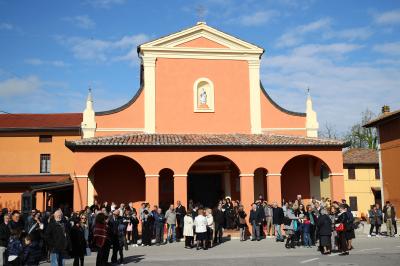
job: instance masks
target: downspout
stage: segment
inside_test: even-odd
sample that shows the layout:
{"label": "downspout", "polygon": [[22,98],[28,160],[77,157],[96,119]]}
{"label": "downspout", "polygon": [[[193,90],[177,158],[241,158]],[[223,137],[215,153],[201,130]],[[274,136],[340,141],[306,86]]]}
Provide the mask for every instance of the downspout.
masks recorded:
{"label": "downspout", "polygon": [[380,181],[381,185],[381,204],[382,206],[385,202],[384,197],[384,186],[382,170],[383,169],[382,164],[381,150],[380,141],[379,126],[376,127],[377,135],[378,144],[377,146],[378,150],[379,166]]}

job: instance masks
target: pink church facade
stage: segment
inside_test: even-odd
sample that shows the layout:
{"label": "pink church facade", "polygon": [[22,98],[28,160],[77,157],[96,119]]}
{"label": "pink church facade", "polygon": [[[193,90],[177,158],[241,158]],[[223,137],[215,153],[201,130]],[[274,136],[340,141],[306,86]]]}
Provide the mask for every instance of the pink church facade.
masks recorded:
{"label": "pink church facade", "polygon": [[265,50],[261,48],[208,26],[203,22],[192,27],[138,46],[138,53],[141,60],[141,86],[136,95],[126,104],[113,110],[98,112],[93,111],[93,101],[90,94],[83,116],[82,128],[83,138],[79,140],[67,141],[66,146],[74,153],[74,210],[80,210],[97,198],[101,201],[133,202],[137,205],[143,202],[164,206],[179,200],[186,206],[190,199],[210,205],[220,198],[228,196],[242,201],[246,210],[260,193],[270,202],[294,199],[297,194],[302,194],[303,198],[319,197],[323,196],[338,200],[344,198],[342,148],[344,144],[340,141],[317,138],[318,122],[309,96],[305,113],[288,111],[273,101],[260,82],[260,60]]}

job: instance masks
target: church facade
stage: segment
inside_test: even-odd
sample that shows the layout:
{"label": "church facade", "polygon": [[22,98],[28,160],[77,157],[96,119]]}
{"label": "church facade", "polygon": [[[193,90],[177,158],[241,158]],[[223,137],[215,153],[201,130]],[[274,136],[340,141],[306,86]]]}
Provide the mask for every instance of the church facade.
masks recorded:
{"label": "church facade", "polygon": [[92,95],[89,93],[81,127],[83,138],[76,140],[68,140],[65,144],[73,153],[74,210],[79,210],[92,203],[96,197],[99,201],[132,202],[137,205],[144,201],[154,205],[166,206],[179,200],[185,205],[191,200],[211,207],[221,198],[228,196],[242,201],[246,210],[259,194],[270,202],[294,199],[300,193],[305,199],[313,197],[327,197],[338,200],[344,198],[343,164],[342,151],[344,143],[336,140],[322,139],[317,137],[318,127],[317,116],[312,107],[311,97],[307,98],[305,113],[288,111],[273,101],[260,81],[260,60],[264,52],[262,48],[227,34],[200,22],[192,27],[138,46],[138,54],[141,60],[141,86],[136,95],[125,105],[109,111],[94,112]]}

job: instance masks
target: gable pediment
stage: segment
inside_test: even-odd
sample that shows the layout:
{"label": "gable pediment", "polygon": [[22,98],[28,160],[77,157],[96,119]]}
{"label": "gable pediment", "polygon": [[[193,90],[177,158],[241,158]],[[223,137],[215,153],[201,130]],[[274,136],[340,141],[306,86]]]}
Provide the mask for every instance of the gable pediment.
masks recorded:
{"label": "gable pediment", "polygon": [[186,52],[190,51],[195,52],[196,50],[204,52],[246,53],[251,54],[262,54],[264,50],[257,46],[220,31],[208,26],[204,23],[199,23],[195,26],[146,43],[139,46],[140,51],[142,54],[147,51],[156,51]]}

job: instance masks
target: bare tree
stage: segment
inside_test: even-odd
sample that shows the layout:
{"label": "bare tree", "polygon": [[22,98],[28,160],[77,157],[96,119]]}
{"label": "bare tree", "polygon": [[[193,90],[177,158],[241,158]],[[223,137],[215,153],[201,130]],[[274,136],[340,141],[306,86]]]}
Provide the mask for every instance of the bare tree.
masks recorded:
{"label": "bare tree", "polygon": [[367,108],[361,115],[362,115],[360,123],[353,125],[350,130],[345,136],[345,140],[347,140],[352,148],[362,148],[377,149],[377,134],[375,128],[365,128],[362,126],[375,117],[374,113]]}
{"label": "bare tree", "polygon": [[319,135],[324,138],[335,139],[340,139],[339,135],[336,129],[336,126],[327,122],[325,122],[323,128],[320,130]]}

